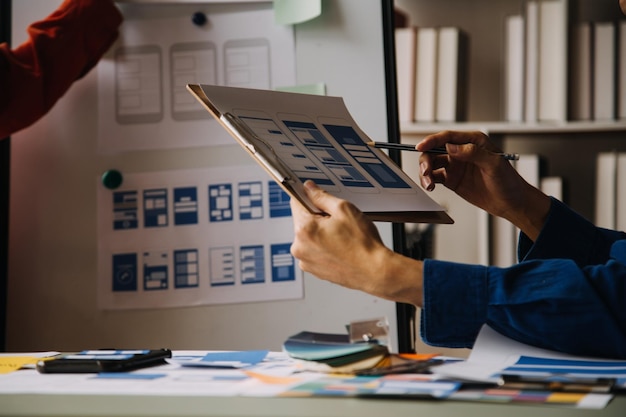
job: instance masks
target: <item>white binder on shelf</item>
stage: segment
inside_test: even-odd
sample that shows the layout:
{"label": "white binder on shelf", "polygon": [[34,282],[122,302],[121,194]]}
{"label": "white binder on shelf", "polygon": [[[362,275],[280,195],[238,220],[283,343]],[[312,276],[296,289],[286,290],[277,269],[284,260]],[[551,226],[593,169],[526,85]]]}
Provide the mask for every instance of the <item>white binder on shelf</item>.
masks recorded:
{"label": "white binder on shelf", "polygon": [[568,65],[567,58],[568,43],[567,12],[567,0],[540,0],[539,5],[539,47],[538,70],[538,120],[543,121],[565,121],[567,117],[567,69]]}
{"label": "white binder on shelf", "polygon": [[619,22],[618,29],[618,52],[617,56],[618,62],[618,90],[617,118],[621,120],[626,120],[626,21],[623,20]]}
{"label": "white binder on shelf", "polygon": [[437,90],[437,52],[438,33],[436,28],[417,28],[417,35],[416,68],[415,93],[414,120],[418,122],[431,122],[435,121],[436,98]]}
{"label": "white binder on shelf", "polygon": [[405,28],[395,28],[396,65],[398,102],[399,122],[409,122],[413,121],[415,101],[416,55],[416,27],[407,27]]}
{"label": "white binder on shelf", "polygon": [[465,105],[464,100],[465,89],[464,76],[466,70],[464,66],[465,49],[464,34],[458,27],[444,27],[439,29],[437,69],[438,73],[437,79],[436,122],[454,122],[464,120],[464,110]]}
{"label": "white binder on shelf", "polygon": [[594,25],[594,71],[593,98],[594,119],[601,121],[613,120],[615,115],[615,94],[616,88],[615,75],[615,24],[612,22],[596,22]]}
{"label": "white binder on shelf", "polygon": [[592,25],[588,22],[581,22],[574,25],[572,32],[572,57],[571,74],[572,78],[570,91],[571,97],[570,115],[572,120],[591,120],[593,115],[592,110],[592,68],[593,64],[592,45]]}
{"label": "white binder on shelf", "polygon": [[536,122],[538,118],[538,68],[539,34],[539,6],[537,1],[528,1],[526,5],[525,14],[526,23],[525,30],[525,105],[524,116],[526,122]]}
{"label": "white binder on shelf", "polygon": [[524,20],[522,15],[513,15],[506,18],[505,28],[506,32],[505,95],[505,120],[512,122],[522,122],[524,118]]}
{"label": "white binder on shelf", "polygon": [[616,228],[616,210],[617,170],[617,152],[600,152],[596,158],[596,166],[595,211],[594,222],[596,226],[612,229]]}

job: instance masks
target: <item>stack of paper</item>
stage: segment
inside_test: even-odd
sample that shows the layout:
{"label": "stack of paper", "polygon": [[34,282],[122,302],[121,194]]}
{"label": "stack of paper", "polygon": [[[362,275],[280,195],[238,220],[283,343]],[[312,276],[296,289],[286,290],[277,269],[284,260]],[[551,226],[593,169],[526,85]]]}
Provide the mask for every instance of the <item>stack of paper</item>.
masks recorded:
{"label": "stack of paper", "polygon": [[571,355],[523,344],[508,338],[497,332],[487,325],[483,325],[469,358],[465,361],[442,365],[435,369],[435,373],[443,377],[472,381],[503,383],[503,375],[534,376],[548,377],[556,375],[563,378],[610,378],[615,379],[616,386],[621,386],[626,378],[626,361],[598,359]]}

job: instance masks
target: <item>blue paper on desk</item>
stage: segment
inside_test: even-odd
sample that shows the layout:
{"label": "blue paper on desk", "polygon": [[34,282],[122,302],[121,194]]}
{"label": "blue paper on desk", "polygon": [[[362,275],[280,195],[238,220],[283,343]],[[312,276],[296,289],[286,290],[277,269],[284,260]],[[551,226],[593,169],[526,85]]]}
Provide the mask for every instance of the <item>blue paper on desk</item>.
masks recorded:
{"label": "blue paper on desk", "polygon": [[201,357],[180,359],[173,358],[173,361],[183,366],[203,367],[222,368],[227,368],[236,369],[249,367],[257,364],[263,361],[269,352],[266,350],[253,350],[251,351],[236,351],[210,352]]}
{"label": "blue paper on desk", "polygon": [[516,363],[503,369],[502,374],[531,375],[545,376],[556,375],[560,376],[564,378],[570,377],[585,378],[626,378],[626,361],[596,360],[592,360],[549,358],[535,357],[522,355]]}
{"label": "blue paper on desk", "polygon": [[578,379],[583,378],[610,378],[616,380],[615,387],[620,388],[625,387],[624,380],[626,376],[626,361],[579,357],[526,345],[508,338],[499,333],[485,324],[480,332],[469,357],[466,361],[437,367],[436,374],[447,378],[478,381],[483,382],[500,382],[503,375],[509,376],[542,377],[557,377]]}

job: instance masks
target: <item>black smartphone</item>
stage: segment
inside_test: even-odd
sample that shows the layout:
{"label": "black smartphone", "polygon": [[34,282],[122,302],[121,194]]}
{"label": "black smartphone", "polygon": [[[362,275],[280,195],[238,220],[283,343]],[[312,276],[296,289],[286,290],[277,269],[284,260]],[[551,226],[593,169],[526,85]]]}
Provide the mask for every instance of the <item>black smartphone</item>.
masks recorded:
{"label": "black smartphone", "polygon": [[58,358],[38,361],[36,365],[37,370],[41,373],[88,373],[111,372],[124,372],[146,367],[159,365],[166,363],[165,359],[172,356],[171,350],[167,349],[148,349],[144,350],[126,349],[117,350],[107,349],[100,349],[96,350],[87,350],[76,353],[63,355]]}

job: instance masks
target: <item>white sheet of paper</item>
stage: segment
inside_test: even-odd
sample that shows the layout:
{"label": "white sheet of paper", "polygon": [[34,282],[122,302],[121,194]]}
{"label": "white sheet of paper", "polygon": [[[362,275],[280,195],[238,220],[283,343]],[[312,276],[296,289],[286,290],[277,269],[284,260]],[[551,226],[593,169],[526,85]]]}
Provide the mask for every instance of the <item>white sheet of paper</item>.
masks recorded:
{"label": "white sheet of paper", "polygon": [[499,378],[493,376],[506,368],[516,363],[521,356],[526,356],[543,358],[560,359],[586,360],[601,361],[601,359],[575,356],[527,345],[508,338],[497,332],[488,325],[484,325],[481,330],[470,355],[466,361],[443,365],[436,368],[435,372],[439,375],[475,381],[498,382]]}

